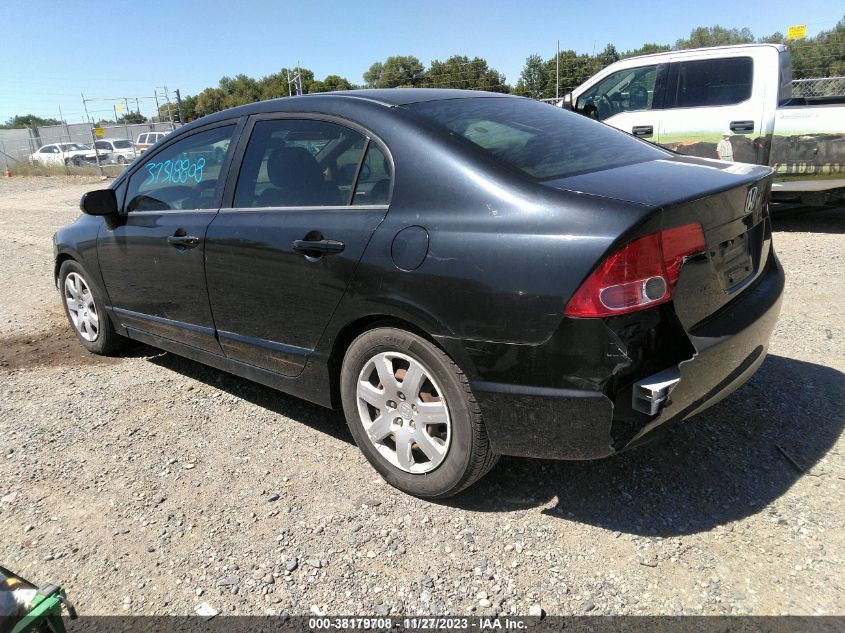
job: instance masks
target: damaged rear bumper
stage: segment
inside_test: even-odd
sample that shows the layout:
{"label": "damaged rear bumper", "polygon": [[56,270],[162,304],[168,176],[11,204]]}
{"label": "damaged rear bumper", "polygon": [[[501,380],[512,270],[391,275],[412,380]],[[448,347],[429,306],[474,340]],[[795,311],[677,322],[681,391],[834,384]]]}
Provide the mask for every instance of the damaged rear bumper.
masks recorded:
{"label": "damaged rear bumper", "polygon": [[[493,450],[499,454],[560,459],[598,459],[646,442],[656,430],[669,422],[688,418],[721,400],[748,380],[763,362],[780,309],[784,285],[784,271],[774,255],[753,287],[701,325],[686,333],[668,306],[627,319],[565,319],[560,329],[549,341],[537,346],[494,344],[462,341],[462,352],[473,367],[471,386],[479,403]],[[666,378],[666,369],[680,377],[651,415],[635,404],[636,384],[654,377],[653,385]]]}

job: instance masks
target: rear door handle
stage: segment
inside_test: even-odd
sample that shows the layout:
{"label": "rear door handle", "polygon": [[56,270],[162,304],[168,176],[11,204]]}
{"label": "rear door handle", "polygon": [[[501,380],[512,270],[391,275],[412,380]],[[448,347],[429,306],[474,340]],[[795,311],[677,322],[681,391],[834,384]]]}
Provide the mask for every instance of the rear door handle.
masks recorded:
{"label": "rear door handle", "polygon": [[640,137],[653,136],[653,125],[647,125],[643,126],[632,126],[632,135]]}
{"label": "rear door handle", "polygon": [[746,120],[741,121],[734,121],[730,122],[729,127],[731,131],[739,133],[749,132],[753,132],[755,127],[754,121]]}
{"label": "rear door handle", "polygon": [[302,252],[307,255],[318,256],[339,253],[343,251],[345,247],[344,243],[336,240],[322,239],[320,240],[295,240],[293,243],[293,249],[297,251]]}
{"label": "rear door handle", "polygon": [[167,236],[167,242],[174,247],[184,249],[190,249],[199,245],[200,239],[194,236],[180,235]]}

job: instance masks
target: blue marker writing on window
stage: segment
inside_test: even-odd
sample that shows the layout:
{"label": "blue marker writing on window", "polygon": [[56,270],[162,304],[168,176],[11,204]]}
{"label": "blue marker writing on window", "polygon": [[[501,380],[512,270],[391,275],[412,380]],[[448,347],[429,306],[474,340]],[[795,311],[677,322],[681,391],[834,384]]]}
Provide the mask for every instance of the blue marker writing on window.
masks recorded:
{"label": "blue marker writing on window", "polygon": [[145,164],[150,176],[145,182],[144,186],[168,184],[186,184],[190,179],[198,184],[202,182],[204,175],[203,171],[206,163],[206,158],[201,157],[195,161],[188,159],[167,160],[162,162],[152,162]]}

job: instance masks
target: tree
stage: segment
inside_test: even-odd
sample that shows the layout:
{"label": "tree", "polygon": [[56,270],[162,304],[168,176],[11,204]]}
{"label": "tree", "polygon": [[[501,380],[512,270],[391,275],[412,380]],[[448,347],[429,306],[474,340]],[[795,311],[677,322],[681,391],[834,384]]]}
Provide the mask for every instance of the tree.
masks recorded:
{"label": "tree", "polygon": [[514,89],[515,93],[521,95],[539,99],[544,95],[548,78],[546,77],[544,63],[542,57],[538,54],[532,54],[527,58],[519,79]]}
{"label": "tree", "polygon": [[603,68],[621,59],[621,55],[613,44],[608,43],[603,51],[597,55],[600,67]]}
{"label": "tree", "polygon": [[650,54],[664,52],[671,50],[671,47],[667,44],[648,43],[636,49],[629,50],[622,54],[622,58],[625,58]]}
{"label": "tree", "polygon": [[309,93],[323,92],[342,91],[354,89],[354,86],[346,79],[337,75],[329,75],[322,81],[316,80],[311,82],[308,88]]}
{"label": "tree", "polygon": [[205,88],[196,98],[195,113],[198,118],[224,109],[224,101],[226,97],[225,93],[219,88]]}
{"label": "tree", "polygon": [[196,112],[197,96],[189,96],[183,97],[182,102],[183,115],[185,123],[195,120],[197,116]]}
{"label": "tree", "polygon": [[62,122],[56,119],[39,117],[31,114],[25,115],[17,115],[10,118],[0,127],[5,129],[18,128],[25,128],[31,126],[43,126],[58,125],[62,123]]}
{"label": "tree", "polygon": [[445,61],[433,60],[425,76],[424,85],[428,87],[483,90],[508,93],[510,89],[505,82],[505,76],[490,67],[485,59],[478,57],[471,59],[465,56],[453,55]]}
{"label": "tree", "polygon": [[692,30],[688,39],[677,39],[675,46],[678,49],[686,49],[750,43],[755,41],[752,33],[748,28],[736,29],[737,28],[729,29],[716,25],[712,27],[698,27]]}
{"label": "tree", "polygon": [[389,56],[384,63],[379,62],[373,63],[363,76],[366,86],[372,88],[418,87],[424,84],[425,76],[425,68],[418,58],[411,56]]}
{"label": "tree", "polygon": [[121,123],[134,124],[143,123],[147,122],[147,118],[138,112],[134,112],[130,111],[117,118],[117,123]]}

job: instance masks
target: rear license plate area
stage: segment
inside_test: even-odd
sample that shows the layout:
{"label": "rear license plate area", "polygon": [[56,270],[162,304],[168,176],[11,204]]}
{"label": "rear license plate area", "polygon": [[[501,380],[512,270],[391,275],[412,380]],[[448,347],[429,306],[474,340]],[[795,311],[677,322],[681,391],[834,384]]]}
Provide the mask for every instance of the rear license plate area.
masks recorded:
{"label": "rear license plate area", "polygon": [[721,285],[725,291],[729,291],[740,284],[753,274],[754,266],[751,250],[750,234],[746,232],[719,244],[717,250],[717,260],[719,264]]}

